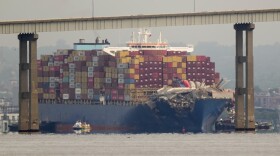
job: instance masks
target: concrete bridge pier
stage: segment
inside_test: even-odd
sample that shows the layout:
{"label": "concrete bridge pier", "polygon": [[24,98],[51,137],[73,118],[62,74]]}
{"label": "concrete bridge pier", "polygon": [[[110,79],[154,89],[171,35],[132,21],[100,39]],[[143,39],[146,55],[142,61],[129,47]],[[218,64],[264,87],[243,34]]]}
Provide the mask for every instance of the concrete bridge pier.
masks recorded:
{"label": "concrete bridge pier", "polygon": [[[37,80],[37,44],[38,34],[19,34],[18,36],[20,49],[19,54],[20,59],[19,60],[19,133],[28,133],[39,132],[39,124],[38,103]],[[28,54],[28,49],[30,50]],[[28,47],[29,42],[29,49]]]}
{"label": "concrete bridge pier", "polygon": [[[236,131],[254,131],[255,129],[254,103],[254,80],[253,75],[254,77],[253,70],[253,32],[255,25],[251,23],[247,23],[243,24],[234,24],[234,28],[236,31],[236,79],[235,100],[236,104],[235,109],[235,127]],[[247,32],[246,33],[246,52],[244,55],[243,48],[243,31]],[[245,74],[244,72],[245,69]]]}

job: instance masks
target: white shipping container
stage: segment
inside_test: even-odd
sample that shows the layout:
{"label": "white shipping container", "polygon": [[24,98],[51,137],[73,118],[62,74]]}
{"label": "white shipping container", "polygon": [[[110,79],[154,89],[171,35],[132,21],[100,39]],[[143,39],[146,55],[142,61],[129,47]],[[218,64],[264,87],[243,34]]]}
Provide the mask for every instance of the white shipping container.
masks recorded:
{"label": "white shipping container", "polygon": [[124,83],[124,79],[123,78],[119,78],[118,81],[118,83]]}
{"label": "white shipping container", "polygon": [[58,77],[54,77],[54,81],[57,82],[61,81],[60,80],[60,78]]}
{"label": "white shipping container", "polygon": [[63,94],[63,99],[69,99],[69,94]]}
{"label": "white shipping container", "polygon": [[55,82],[55,77],[49,77],[49,82]]}
{"label": "white shipping container", "polygon": [[125,95],[124,98],[125,101],[130,101],[130,96],[129,95]]}
{"label": "white shipping container", "polygon": [[88,67],[88,72],[93,72],[94,70],[94,68],[92,67]]}
{"label": "white shipping container", "polygon": [[125,78],[124,77],[124,74],[118,74],[118,78],[121,79]]}
{"label": "white shipping container", "polygon": [[56,83],[52,82],[49,84],[50,88],[55,88],[55,84]]}
{"label": "white shipping container", "polygon": [[75,94],[81,94],[81,88],[75,88]]}
{"label": "white shipping container", "polygon": [[98,57],[94,56],[92,58],[93,63],[94,62],[98,62]]}

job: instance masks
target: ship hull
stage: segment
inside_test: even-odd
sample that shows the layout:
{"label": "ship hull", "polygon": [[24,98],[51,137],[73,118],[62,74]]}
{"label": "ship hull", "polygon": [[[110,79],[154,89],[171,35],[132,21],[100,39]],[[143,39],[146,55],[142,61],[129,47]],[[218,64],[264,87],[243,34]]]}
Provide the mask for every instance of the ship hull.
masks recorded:
{"label": "ship hull", "polygon": [[92,128],[92,132],[111,133],[181,133],[183,129],[188,132],[211,132],[213,124],[220,115],[229,101],[228,99],[201,99],[196,101],[193,110],[187,109],[179,109],[173,108],[165,101],[155,101],[152,106],[144,104],[134,105],[102,105],[80,104],[64,104],[42,103],[39,104],[40,117],[41,121],[41,130],[53,132],[70,132],[73,125],[77,120],[81,120],[90,124]]}

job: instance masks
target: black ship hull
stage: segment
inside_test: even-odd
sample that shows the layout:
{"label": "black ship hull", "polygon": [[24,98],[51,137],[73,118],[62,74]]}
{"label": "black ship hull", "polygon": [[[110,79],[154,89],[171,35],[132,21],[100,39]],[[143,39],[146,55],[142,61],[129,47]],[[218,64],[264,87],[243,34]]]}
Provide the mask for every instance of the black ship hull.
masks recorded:
{"label": "black ship hull", "polygon": [[78,120],[84,121],[90,124],[92,128],[92,132],[126,133],[181,133],[183,128],[187,132],[211,132],[214,124],[217,119],[223,111],[225,107],[231,100],[225,99],[200,99],[195,102],[193,110],[181,108],[173,108],[165,101],[156,101],[152,106],[147,104],[131,105],[117,104],[119,105],[102,105],[80,104],[66,104],[40,103],[39,107],[41,123],[41,128],[43,131],[64,132],[70,132],[74,123]]}

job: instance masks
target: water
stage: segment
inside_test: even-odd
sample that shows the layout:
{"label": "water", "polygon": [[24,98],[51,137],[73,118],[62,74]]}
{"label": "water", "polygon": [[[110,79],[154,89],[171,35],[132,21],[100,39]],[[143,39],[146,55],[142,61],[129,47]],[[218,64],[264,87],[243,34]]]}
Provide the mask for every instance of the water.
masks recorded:
{"label": "water", "polygon": [[222,134],[89,134],[85,135],[69,134],[64,135],[58,134],[40,134],[30,135],[8,134],[0,134],[0,156],[11,156],[16,155],[25,156],[29,156],[70,155],[83,155],[115,155],[119,156],[156,155],[162,156],[167,155],[173,156],[180,155],[184,155],[223,156],[238,156],[242,155],[251,156],[260,156],[264,155],[269,156],[280,156],[280,134],[275,133],[271,134],[232,133],[229,134]]}

